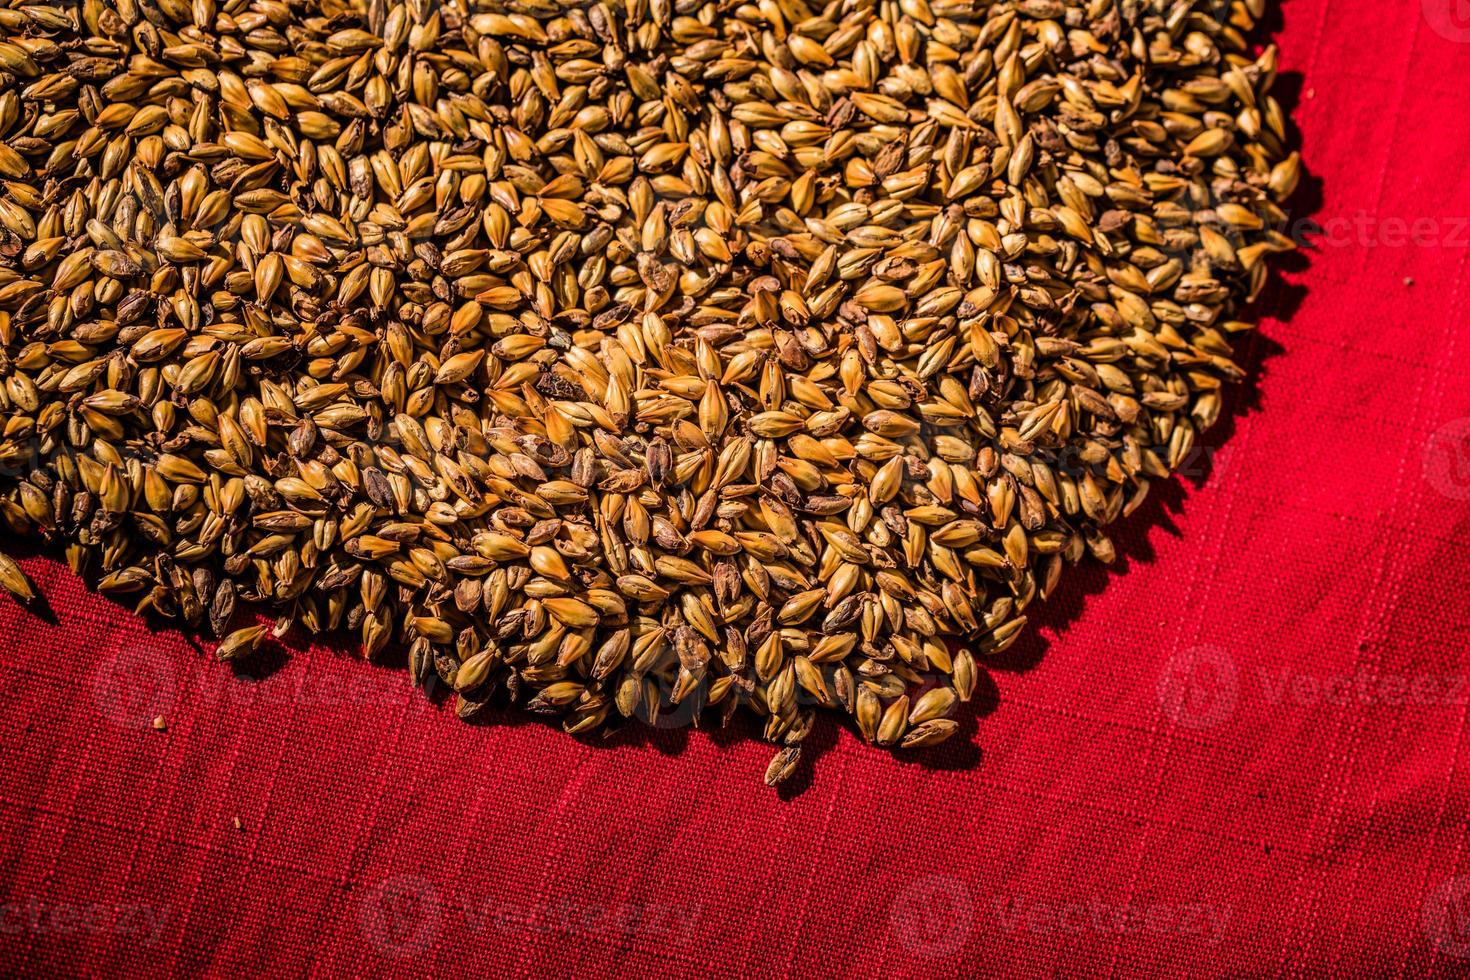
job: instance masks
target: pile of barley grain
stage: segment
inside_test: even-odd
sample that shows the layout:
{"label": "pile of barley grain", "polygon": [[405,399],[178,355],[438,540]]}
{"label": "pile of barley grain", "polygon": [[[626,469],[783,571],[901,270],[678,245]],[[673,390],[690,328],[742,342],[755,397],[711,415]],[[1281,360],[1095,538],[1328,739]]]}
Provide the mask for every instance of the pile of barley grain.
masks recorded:
{"label": "pile of barley grain", "polygon": [[[406,645],[414,683],[442,677],[468,715],[495,692],[582,735],[622,717],[663,724],[750,709],[780,748],[766,779],[789,775],[818,706],[850,714],[862,736],[883,746],[928,746],[951,735],[982,658],[1007,648],[1068,561],[1114,554],[1102,530],[1180,463],[1219,413],[1241,301],[1259,290],[1298,171],[1271,88],[1275,51],[1252,57],[1247,39],[1265,0],[1004,0],[746,0],[408,0],[92,0],[52,5],[14,0],[0,10],[0,514],[12,533],[64,543],[71,567],[108,594],[221,636],[220,658],[248,656],[269,628],[236,622],[239,602],[263,604],[285,629],[354,630],[367,657]],[[0,580],[29,589],[7,559]]]}

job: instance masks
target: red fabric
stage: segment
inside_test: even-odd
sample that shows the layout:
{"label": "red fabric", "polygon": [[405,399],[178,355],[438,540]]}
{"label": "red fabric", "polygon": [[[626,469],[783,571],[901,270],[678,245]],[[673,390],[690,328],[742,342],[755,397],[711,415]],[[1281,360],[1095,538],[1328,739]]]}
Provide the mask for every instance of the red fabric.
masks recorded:
{"label": "red fabric", "polygon": [[152,633],[126,611],[80,589],[61,565],[35,558],[25,565],[51,599],[54,625],[0,603],[0,967],[7,974],[323,975],[526,974],[925,976],[1015,971],[1033,974],[1446,975],[1470,968],[1466,654],[1470,628],[1470,351],[1465,296],[1470,239],[1470,25],[1452,0],[1411,1],[1396,8],[1355,0],[1290,0],[1278,40],[1314,183],[1302,196],[1329,233],[1264,299],[1281,311],[1245,349],[1255,391],[1209,439],[1221,448],[1199,483],[1163,493],[1121,533],[1122,573],[1079,570],[985,683],[965,738],[916,763],[863,746],[848,731],[819,730],[817,767],[784,796],[759,785],[770,748],[736,734],[669,731],[587,745],[533,722],[467,725],[410,692],[405,675],[321,646],[282,655],[263,680],[235,678],[175,632]]}

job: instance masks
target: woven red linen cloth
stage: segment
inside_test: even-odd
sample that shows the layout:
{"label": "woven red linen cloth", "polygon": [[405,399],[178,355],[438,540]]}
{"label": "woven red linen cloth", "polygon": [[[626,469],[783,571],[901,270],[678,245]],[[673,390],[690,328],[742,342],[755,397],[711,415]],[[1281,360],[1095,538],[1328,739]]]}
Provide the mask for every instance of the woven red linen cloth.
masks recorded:
{"label": "woven red linen cloth", "polygon": [[1283,99],[1294,106],[1311,178],[1292,217],[1319,223],[1313,246],[1262,298],[1272,315],[1241,350],[1252,376],[1186,482],[1163,490],[1120,531],[1117,568],[1080,567],[984,681],[961,737],[914,760],[878,751],[830,724],[813,735],[819,758],[780,794],[759,781],[771,750],[737,731],[626,733],[594,745],[503,713],[471,725],[409,690],[406,674],[297,637],[238,676],[180,633],[152,631],[125,609],[88,593],[53,559],[26,559],[55,620],[0,600],[0,965],[10,975],[246,976],[594,975],[760,977],[1020,975],[1395,976],[1470,972],[1470,753],[1466,749],[1470,632],[1470,283],[1470,13],[1463,0],[1286,0],[1280,23]]}

